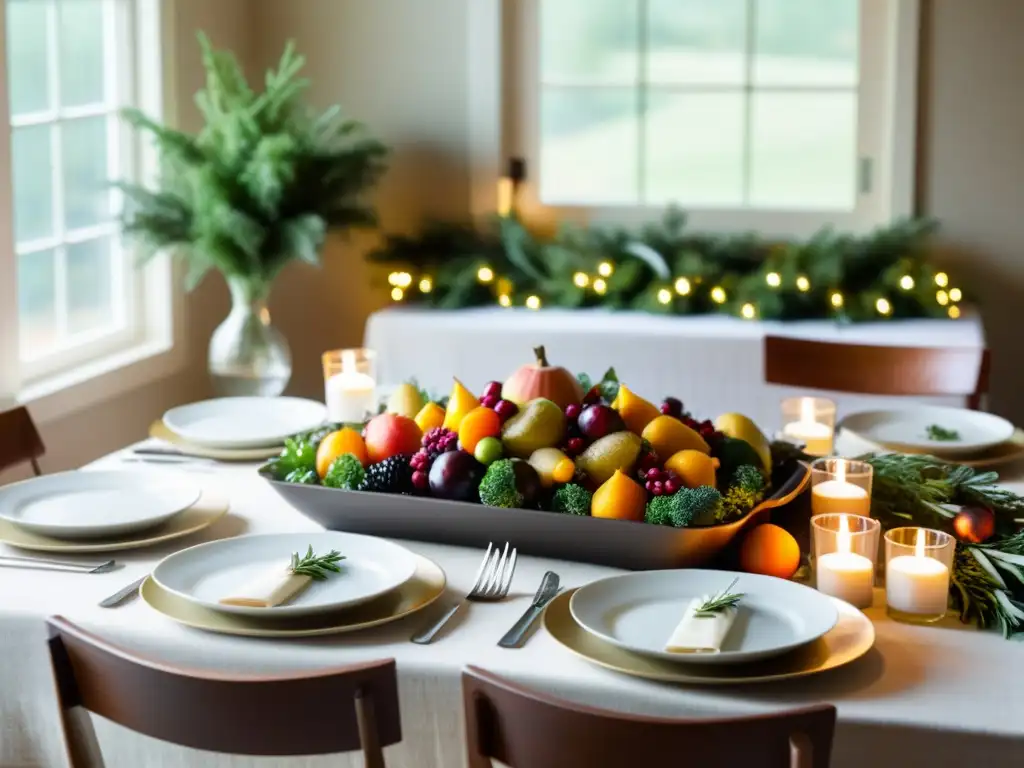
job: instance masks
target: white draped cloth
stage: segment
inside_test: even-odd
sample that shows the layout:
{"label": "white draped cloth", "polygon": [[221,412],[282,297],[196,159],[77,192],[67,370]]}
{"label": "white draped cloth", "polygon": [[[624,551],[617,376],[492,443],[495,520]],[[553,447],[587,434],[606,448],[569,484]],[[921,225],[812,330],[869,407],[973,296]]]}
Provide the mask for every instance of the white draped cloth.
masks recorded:
{"label": "white draped cloth", "polygon": [[[862,660],[835,672],[778,684],[731,687],[683,687],[651,683],[600,669],[569,653],[540,629],[522,650],[505,650],[495,644],[526,608],[546,569],[557,571],[568,588],[620,571],[593,565],[520,557],[511,597],[497,604],[474,604],[431,646],[414,645],[407,638],[443,606],[439,605],[398,623],[351,635],[289,641],[248,639],[210,634],[177,625],[138,601],[117,609],[100,609],[97,602],[152,569],[161,557],[187,544],[237,534],[315,530],[315,526],[285,504],[249,467],[197,468],[192,476],[231,498],[232,513],[205,533],[176,544],[115,555],[126,567],[112,573],[92,575],[0,568],[0,766],[61,766],[63,757],[46,645],[45,618],[58,613],[111,641],[160,660],[213,670],[263,673],[311,669],[386,657],[397,659],[404,741],[385,750],[391,768],[457,768],[465,763],[459,674],[466,664],[477,665],[539,689],[594,706],[658,716],[715,716],[757,713],[830,701],[839,708],[833,768],[901,768],[905,766],[1015,768],[1024,765],[1024,647],[995,634],[962,627],[954,621],[939,627],[906,626],[888,621],[879,603],[868,612],[878,630],[875,648]],[[253,760],[193,751],[134,734],[98,719],[95,726],[109,768],[172,766],[292,768],[361,764],[359,757],[338,763],[322,758]],[[462,596],[471,585],[481,552],[407,541],[408,547],[437,561],[448,572],[448,600]],[[110,457],[100,466],[133,468]],[[26,554],[0,546],[0,554]]]}

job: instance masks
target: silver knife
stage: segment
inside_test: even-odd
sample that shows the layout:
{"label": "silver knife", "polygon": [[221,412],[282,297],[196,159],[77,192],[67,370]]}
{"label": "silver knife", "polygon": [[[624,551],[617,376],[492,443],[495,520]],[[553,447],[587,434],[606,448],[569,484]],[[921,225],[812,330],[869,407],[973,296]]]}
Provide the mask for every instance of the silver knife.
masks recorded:
{"label": "silver knife", "polygon": [[144,581],[148,578],[148,574],[124,587],[100,602],[99,606],[105,608],[112,608],[125,603],[137,597],[139,593],[139,589]]}
{"label": "silver knife", "polygon": [[560,580],[558,574],[548,570],[544,575],[532,603],[523,615],[501,639],[497,645],[506,648],[521,648],[525,643],[526,636],[532,624],[539,616],[548,603],[560,592]]}

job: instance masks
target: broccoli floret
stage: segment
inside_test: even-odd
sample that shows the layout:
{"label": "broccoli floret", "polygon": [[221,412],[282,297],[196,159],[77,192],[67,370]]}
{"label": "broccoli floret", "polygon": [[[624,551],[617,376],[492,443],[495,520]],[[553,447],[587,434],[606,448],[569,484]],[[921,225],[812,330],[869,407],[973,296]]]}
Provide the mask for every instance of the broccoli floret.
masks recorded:
{"label": "broccoli floret", "polygon": [[670,496],[655,497],[648,503],[645,514],[646,522],[659,525],[668,525],[676,527],[688,527],[695,524],[704,524],[709,520],[714,520],[722,499],[721,494],[712,486],[703,486],[693,489],[682,489]]}
{"label": "broccoli floret", "polygon": [[347,453],[339,456],[332,462],[323,480],[323,485],[328,487],[352,490],[357,490],[365,479],[365,470],[358,458],[353,454]]}
{"label": "broccoli floret", "polygon": [[523,506],[524,498],[517,488],[517,480],[512,459],[500,459],[489,466],[479,486],[479,494],[481,502],[488,506],[503,508],[519,508]]}
{"label": "broccoli floret", "polygon": [[755,494],[764,490],[765,484],[764,476],[758,467],[751,465],[741,465],[735,471],[729,487],[738,487],[746,492]]}
{"label": "broccoli floret", "polygon": [[284,479],[290,483],[315,485],[319,484],[319,477],[315,470],[299,468],[288,473]]}
{"label": "broccoli floret", "polygon": [[722,500],[719,514],[720,518],[719,522],[728,522],[743,517],[762,501],[765,493],[765,484],[763,475],[757,467],[749,465],[742,465],[736,469],[729,486]]}
{"label": "broccoli floret", "polygon": [[553,494],[551,505],[551,511],[561,513],[582,516],[589,516],[592,494],[585,488],[573,482],[559,487]]}

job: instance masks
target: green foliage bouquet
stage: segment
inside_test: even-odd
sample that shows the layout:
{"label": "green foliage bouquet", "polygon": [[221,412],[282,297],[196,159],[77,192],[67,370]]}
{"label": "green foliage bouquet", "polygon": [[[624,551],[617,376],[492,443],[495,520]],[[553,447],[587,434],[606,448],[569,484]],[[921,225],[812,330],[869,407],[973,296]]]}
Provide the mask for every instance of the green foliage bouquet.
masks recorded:
{"label": "green foliage bouquet", "polygon": [[265,296],[279,271],[294,258],[316,265],[327,231],[375,225],[377,215],[365,196],[385,170],[386,147],[368,135],[361,124],[343,118],[338,106],[316,115],[301,102],[309,81],[297,75],[305,63],[289,42],[277,68],[267,72],[264,91],[253,91],[232,53],[214,50],[205,35],[199,35],[208,82],[195,98],[206,124],[196,136],[160,124],[136,109],[125,110],[124,117],[135,127],[153,135],[162,165],[157,190],[126,183],[119,185],[128,199],[122,222],[125,233],[142,242],[148,255],[173,246],[187,264],[187,288],[192,289],[211,268],[222,273],[229,282],[243,284],[253,296]]}

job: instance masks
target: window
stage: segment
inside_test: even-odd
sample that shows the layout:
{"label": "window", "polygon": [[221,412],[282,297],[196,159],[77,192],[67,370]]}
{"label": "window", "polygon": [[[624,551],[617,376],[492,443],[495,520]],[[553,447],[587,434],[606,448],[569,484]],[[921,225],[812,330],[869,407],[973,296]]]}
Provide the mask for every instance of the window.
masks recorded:
{"label": "window", "polygon": [[678,204],[711,228],[776,230],[781,234],[801,234],[827,223],[857,230],[908,212],[912,153],[907,151],[906,136],[913,134],[913,73],[899,70],[915,60],[897,45],[916,29],[907,0],[520,0],[517,11],[506,18],[506,63],[511,65],[511,101],[506,110],[506,153],[527,156],[534,204],[609,216]]}
{"label": "window", "polygon": [[[17,337],[18,377],[22,386],[151,341],[158,323],[147,305],[154,276],[135,267],[135,255],[121,242],[116,221],[121,201],[111,181],[136,176],[144,165],[143,154],[132,131],[119,119],[118,110],[127,105],[139,105],[150,111],[163,105],[139,99],[141,75],[148,70],[140,55],[159,51],[159,45],[141,45],[140,34],[156,0],[5,0],[5,52],[10,138],[10,160]],[[146,84],[155,93],[161,93],[159,85]]]}

